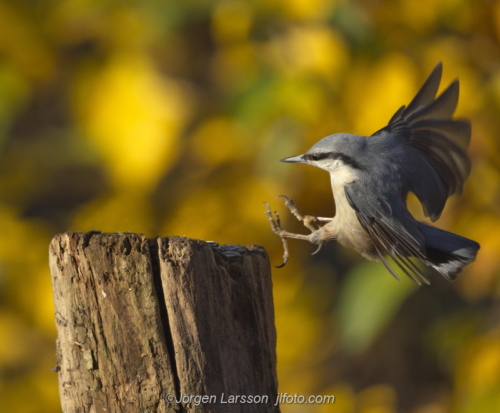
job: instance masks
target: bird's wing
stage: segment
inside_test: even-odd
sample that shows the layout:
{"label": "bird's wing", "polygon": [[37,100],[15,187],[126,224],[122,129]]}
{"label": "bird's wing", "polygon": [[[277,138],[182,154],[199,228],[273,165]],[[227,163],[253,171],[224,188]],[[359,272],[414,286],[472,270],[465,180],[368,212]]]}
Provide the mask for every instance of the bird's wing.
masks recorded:
{"label": "bird's wing", "polygon": [[[358,179],[345,185],[344,189],[347,200],[356,213],[358,219],[373,241],[379,258],[394,277],[399,279],[384,256],[389,255],[405,274],[418,283],[429,283],[423,272],[407,257],[425,258],[425,239],[418,225],[406,208],[403,201],[394,196],[394,190],[390,188],[383,189],[379,183],[371,182],[371,178],[367,177],[363,179]],[[365,188],[371,188],[368,192]]]}
{"label": "bird's wing", "polygon": [[[419,91],[408,106],[401,107],[393,116],[386,127],[376,132],[373,136],[385,132],[395,135],[400,136],[423,157],[416,157],[427,177],[440,182],[422,181],[421,176],[414,175],[408,178],[408,189],[415,193],[424,206],[424,211],[433,221],[437,219],[442,211],[447,198],[453,194],[461,192],[465,181],[470,174],[471,164],[465,151],[469,143],[471,135],[471,126],[467,119],[451,119],[458,101],[459,89],[459,83],[456,79],[443,93],[436,98],[436,94],[440,83],[443,65],[439,63],[432,72]],[[444,191],[437,193],[429,188],[443,187]]]}

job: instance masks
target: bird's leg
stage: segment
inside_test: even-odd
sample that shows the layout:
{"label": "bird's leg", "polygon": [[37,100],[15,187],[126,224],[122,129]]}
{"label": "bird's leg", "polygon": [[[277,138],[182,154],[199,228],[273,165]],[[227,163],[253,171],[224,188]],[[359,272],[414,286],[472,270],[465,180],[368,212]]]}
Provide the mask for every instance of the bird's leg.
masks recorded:
{"label": "bird's leg", "polygon": [[[284,195],[277,196],[285,199],[285,205],[295,217],[305,225],[312,233],[318,230],[312,223],[313,222],[317,224],[321,222],[327,223],[331,222],[333,218],[319,217],[314,216],[310,215],[305,215],[299,212],[295,202]],[[324,243],[318,242],[318,248],[311,254],[314,255],[320,251]]]}
{"label": "bird's leg", "polygon": [[[329,223],[333,218],[318,217],[310,215],[304,215],[298,211],[298,209],[294,201],[290,199],[284,195],[277,196],[285,199],[285,205],[296,218],[300,221],[312,232],[316,231],[318,229],[312,224],[315,223],[317,224],[321,222]],[[314,254],[322,247],[320,246],[318,250]]]}
{"label": "bird's leg", "polygon": [[263,212],[269,217],[272,231],[278,235],[279,235],[282,240],[284,249],[283,262],[278,268],[282,267],[287,263],[289,256],[287,239],[299,239],[318,244],[318,249],[312,254],[316,254],[321,248],[325,240],[333,238],[330,236],[325,236],[326,230],[323,228],[312,230],[311,234],[307,235],[291,233],[282,229],[279,214],[274,210],[275,217],[273,214],[268,203],[264,202],[267,207],[267,211]]}

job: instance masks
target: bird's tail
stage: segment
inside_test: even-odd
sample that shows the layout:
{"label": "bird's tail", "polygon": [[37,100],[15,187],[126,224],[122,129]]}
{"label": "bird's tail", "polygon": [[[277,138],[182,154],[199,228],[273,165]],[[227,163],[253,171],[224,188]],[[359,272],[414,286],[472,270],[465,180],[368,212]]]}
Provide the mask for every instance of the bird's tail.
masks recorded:
{"label": "bird's tail", "polygon": [[433,268],[452,282],[465,266],[474,261],[480,246],[477,242],[423,223],[419,223],[420,228],[425,237],[426,243],[426,264]]}

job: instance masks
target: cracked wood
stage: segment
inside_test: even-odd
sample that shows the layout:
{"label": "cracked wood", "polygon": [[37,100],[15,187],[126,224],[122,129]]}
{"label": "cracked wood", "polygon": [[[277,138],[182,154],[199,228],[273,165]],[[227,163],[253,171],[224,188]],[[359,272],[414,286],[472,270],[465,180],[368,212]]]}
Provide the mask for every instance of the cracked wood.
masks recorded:
{"label": "cracked wood", "polygon": [[[149,239],[137,234],[66,233],[55,236],[50,247],[50,260],[58,335],[57,344],[59,388],[63,412],[229,412],[280,412],[274,404],[277,391],[274,319],[269,259],[261,246],[248,246],[246,254],[238,261],[228,262],[205,242],[179,237]],[[269,403],[221,403],[223,393],[226,401],[230,395],[269,396]],[[179,403],[169,400],[169,394],[180,400],[182,396],[214,396],[217,401],[198,405],[193,398],[185,398]]]}

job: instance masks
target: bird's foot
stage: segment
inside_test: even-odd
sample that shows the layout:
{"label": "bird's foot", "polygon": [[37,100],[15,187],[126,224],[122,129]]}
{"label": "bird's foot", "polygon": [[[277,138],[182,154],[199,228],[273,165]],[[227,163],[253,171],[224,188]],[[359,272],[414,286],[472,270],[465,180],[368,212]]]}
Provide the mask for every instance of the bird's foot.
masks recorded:
{"label": "bird's foot", "polygon": [[[275,210],[273,216],[273,211],[271,211],[270,206],[267,202],[263,202],[267,207],[267,211],[264,212],[269,218],[270,223],[272,231],[278,235],[282,239],[284,251],[283,259],[283,263],[275,268],[280,268],[284,266],[287,262],[289,257],[289,253],[288,248],[287,239],[298,239],[307,241],[311,242],[311,234],[307,235],[299,234],[292,233],[282,229],[279,214]],[[319,243],[319,246],[315,253],[321,249],[322,243]],[[312,232],[316,231],[313,227]]]}
{"label": "bird's foot", "polygon": [[312,224],[317,224],[319,228],[322,222],[326,223],[330,222],[333,218],[318,217],[310,215],[305,215],[299,212],[295,202],[284,195],[280,195],[277,197],[285,199],[285,205],[296,218],[300,221],[312,232],[316,231],[318,229]]}

